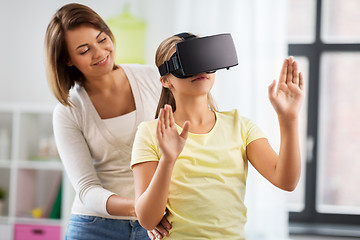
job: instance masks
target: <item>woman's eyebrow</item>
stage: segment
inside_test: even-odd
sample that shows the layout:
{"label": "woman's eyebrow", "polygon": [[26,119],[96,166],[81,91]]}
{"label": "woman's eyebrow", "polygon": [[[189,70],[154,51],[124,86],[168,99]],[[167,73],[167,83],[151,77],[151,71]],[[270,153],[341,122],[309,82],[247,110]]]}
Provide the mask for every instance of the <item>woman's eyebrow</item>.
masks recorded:
{"label": "woman's eyebrow", "polygon": [[80,48],[88,45],[89,44],[81,44],[83,45],[79,45],[76,49],[76,50]]}
{"label": "woman's eyebrow", "polygon": [[97,34],[96,39],[104,32],[102,31],[100,31],[98,35]]}
{"label": "woman's eyebrow", "polygon": [[[81,44],[83,45],[79,45],[76,49],[78,49],[82,47],[89,45],[87,44]],[[97,34],[96,39],[104,32],[102,31],[100,31],[98,35]]]}

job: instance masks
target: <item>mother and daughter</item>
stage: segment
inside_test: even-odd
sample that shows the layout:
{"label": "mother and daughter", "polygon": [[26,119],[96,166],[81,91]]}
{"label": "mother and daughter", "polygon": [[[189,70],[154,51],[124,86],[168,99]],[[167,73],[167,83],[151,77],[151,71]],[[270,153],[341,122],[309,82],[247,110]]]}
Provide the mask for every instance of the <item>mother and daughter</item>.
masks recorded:
{"label": "mother and daughter", "polygon": [[[114,39],[110,30],[100,16],[91,9],[81,4],[68,4],[57,10],[48,27],[45,40],[48,68],[48,78],[52,91],[59,101],[54,111],[53,122],[56,144],[66,172],[76,192],[65,239],[145,239],[165,236],[170,239],[245,239],[244,226],[246,222],[246,209],[244,201],[248,162],[254,166],[258,172],[276,186],[290,192],[296,187],[300,174],[300,158],[298,128],[298,114],[304,96],[303,76],[298,71],[298,66],[291,56],[284,61],[278,82],[274,81],[269,87],[269,98],[279,118],[281,141],[279,155],[273,150],[261,130],[250,120],[240,115],[238,111],[220,112],[214,106],[210,93],[215,80],[215,72],[207,71],[192,75],[181,76],[175,70],[164,73],[153,67],[134,64],[114,64]],[[156,67],[160,67],[174,55],[178,43],[187,41],[183,34],[167,38],[159,46],[156,53]],[[198,37],[188,32],[185,36]]]}

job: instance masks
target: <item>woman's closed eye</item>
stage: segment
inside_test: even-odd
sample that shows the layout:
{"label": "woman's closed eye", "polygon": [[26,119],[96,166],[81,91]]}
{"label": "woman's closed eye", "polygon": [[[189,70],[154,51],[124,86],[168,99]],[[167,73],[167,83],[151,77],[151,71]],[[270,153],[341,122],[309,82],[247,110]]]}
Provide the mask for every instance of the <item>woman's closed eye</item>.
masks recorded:
{"label": "woman's closed eye", "polygon": [[106,41],[108,39],[105,37],[98,42],[101,43],[102,43]]}
{"label": "woman's closed eye", "polygon": [[[84,48],[80,53],[80,55],[83,55],[89,51],[91,49],[88,47]],[[108,37],[105,37],[101,39],[98,43],[100,44],[106,42],[107,38]]]}
{"label": "woman's closed eye", "polygon": [[87,48],[85,49],[79,53],[81,54],[79,55],[84,55],[86,53],[91,49]]}

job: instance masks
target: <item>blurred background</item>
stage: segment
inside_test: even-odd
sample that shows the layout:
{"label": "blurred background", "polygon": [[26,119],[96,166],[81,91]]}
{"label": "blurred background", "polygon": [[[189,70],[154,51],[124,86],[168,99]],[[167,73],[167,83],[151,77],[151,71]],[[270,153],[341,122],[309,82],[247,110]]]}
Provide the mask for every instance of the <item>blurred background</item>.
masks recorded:
{"label": "blurred background", "polygon": [[[357,171],[360,167],[360,66],[360,0],[136,0],[109,0],[97,1],[85,0],[77,2],[87,5],[97,12],[108,23],[116,38],[117,63],[154,64],[155,51],[160,42],[167,37],[180,32],[187,31],[203,36],[221,33],[231,33],[237,50],[239,65],[228,71],[224,70],[216,72],[216,82],[212,93],[220,110],[239,109],[242,114],[254,120],[265,132],[274,148],[279,149],[279,130],[276,115],[267,97],[267,88],[271,81],[278,78],[283,59],[292,54],[298,62],[306,83],[306,100],[302,108],[300,128],[302,157],[302,175],[297,189],[291,193],[284,192],[274,187],[252,168],[249,169],[246,203],[248,207],[248,222],[246,226],[248,239],[347,239],[360,237],[360,176]],[[57,9],[72,1],[20,0],[0,0],[0,233],[0,239],[49,239],[60,239],[68,218],[73,194],[58,158],[52,135],[51,114],[56,102],[47,85],[43,45],[47,25]]]}

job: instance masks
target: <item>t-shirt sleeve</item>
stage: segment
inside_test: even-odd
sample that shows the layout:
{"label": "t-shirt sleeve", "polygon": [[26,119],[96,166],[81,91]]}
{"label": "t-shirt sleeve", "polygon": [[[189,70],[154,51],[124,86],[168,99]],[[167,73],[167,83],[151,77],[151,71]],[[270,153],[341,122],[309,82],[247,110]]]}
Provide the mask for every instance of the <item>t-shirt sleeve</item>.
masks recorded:
{"label": "t-shirt sleeve", "polygon": [[241,131],[241,136],[245,145],[246,146],[252,142],[253,141],[262,138],[266,138],[266,137],[262,130],[257,126],[255,122],[245,117],[241,116],[237,110],[235,110],[235,114],[239,122],[240,127]]}
{"label": "t-shirt sleeve", "polygon": [[247,132],[246,137],[246,146],[253,141],[262,138],[266,138],[266,137],[262,130],[251,120],[247,119],[246,122],[246,128]]}
{"label": "t-shirt sleeve", "polygon": [[157,144],[156,137],[156,129],[155,131],[156,124],[156,120],[151,122],[142,122],[138,127],[134,141],[132,151],[131,164],[131,168],[136,164],[145,162],[154,161],[159,161],[160,157],[160,153],[159,148]]}

